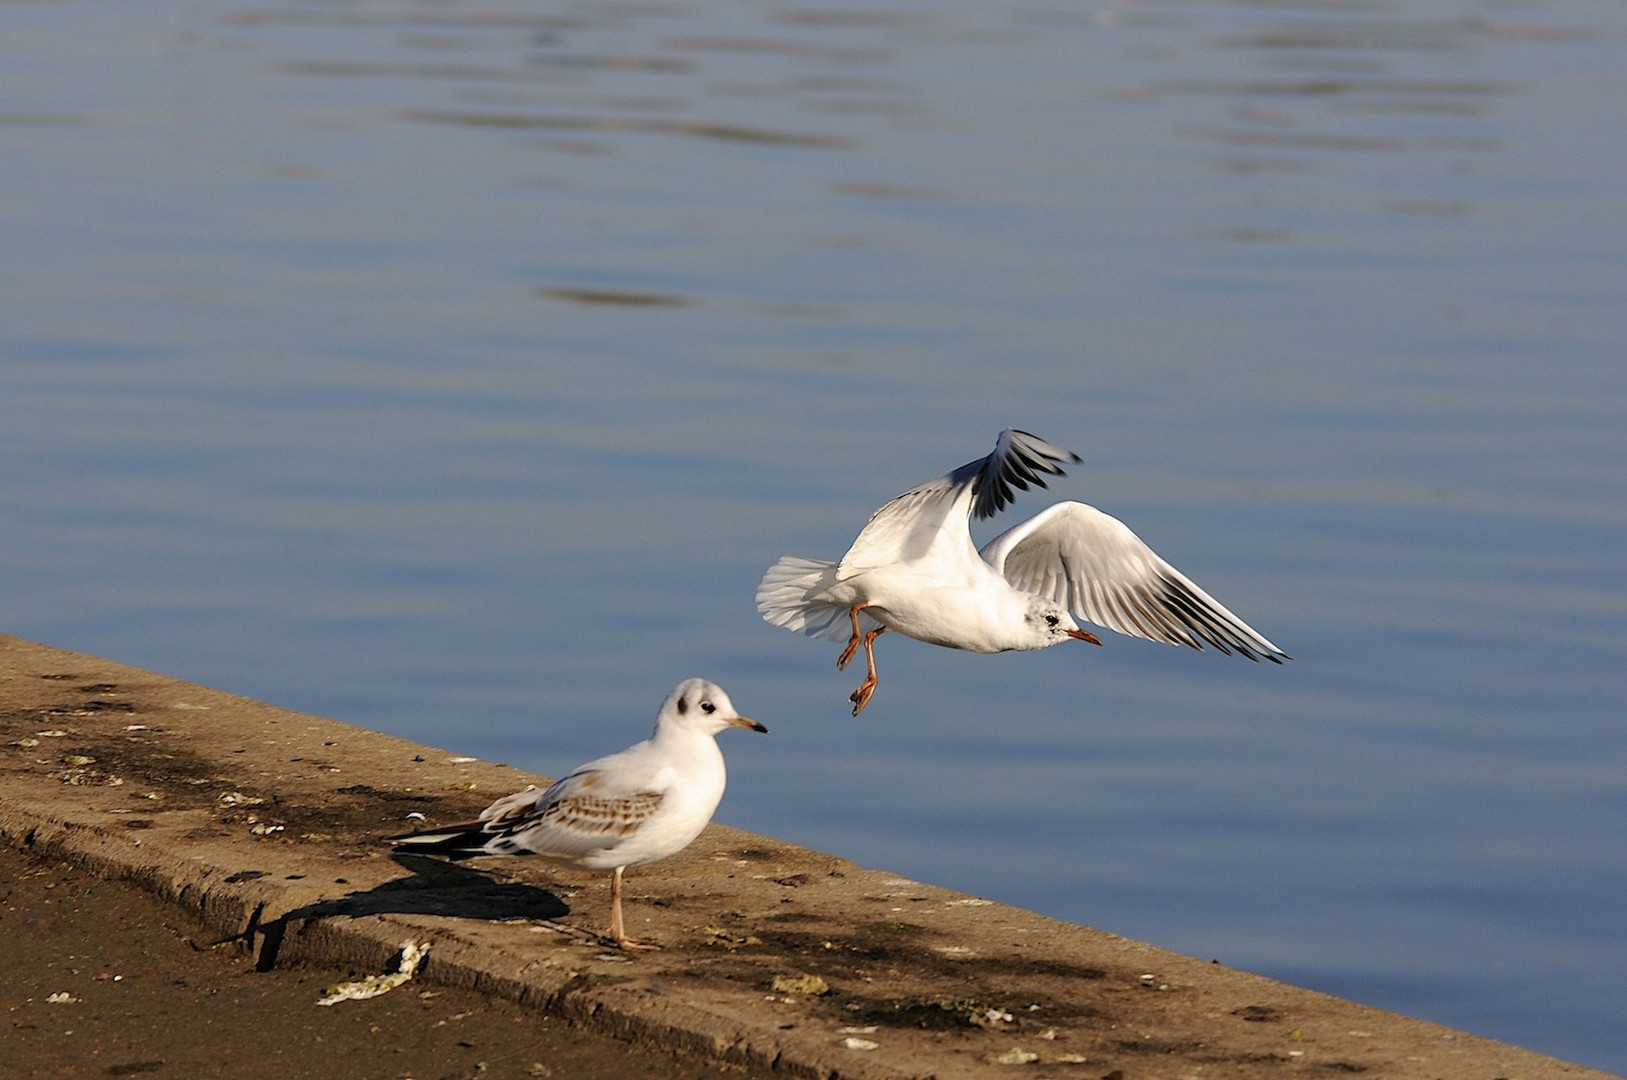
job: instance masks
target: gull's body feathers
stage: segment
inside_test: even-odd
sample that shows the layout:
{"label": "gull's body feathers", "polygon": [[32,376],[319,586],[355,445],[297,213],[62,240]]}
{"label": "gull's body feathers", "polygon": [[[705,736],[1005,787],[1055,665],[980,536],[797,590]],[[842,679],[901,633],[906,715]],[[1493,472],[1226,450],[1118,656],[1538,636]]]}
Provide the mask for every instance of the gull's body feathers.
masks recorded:
{"label": "gull's body feathers", "polygon": [[936,645],[986,653],[1044,646],[1020,630],[1026,600],[981,562],[967,526],[971,515],[990,517],[1015,498],[1014,488],[1045,487],[1042,474],[1062,475],[1056,461],[1077,460],[1075,456],[1025,432],[1010,430],[1001,433],[994,453],[901,494],[876,510],[838,564],[790,556],[781,559],[766,573],[757,595],[759,608],[770,623],[813,636],[839,640],[850,632],[847,614],[854,604],[866,604],[858,620],[863,631],[882,626]]}

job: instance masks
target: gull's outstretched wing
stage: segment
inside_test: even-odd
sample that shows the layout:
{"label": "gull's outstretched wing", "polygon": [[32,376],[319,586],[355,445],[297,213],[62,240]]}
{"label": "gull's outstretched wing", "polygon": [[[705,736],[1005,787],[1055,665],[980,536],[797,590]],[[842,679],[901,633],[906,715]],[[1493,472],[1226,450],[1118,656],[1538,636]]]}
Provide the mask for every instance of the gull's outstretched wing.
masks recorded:
{"label": "gull's outstretched wing", "polygon": [[901,494],[875,511],[838,566],[837,577],[842,580],[873,568],[926,561],[941,561],[950,564],[975,558],[968,527],[969,514],[981,519],[993,516],[1016,498],[1016,490],[1046,486],[1043,476],[1064,474],[1056,462],[1077,462],[1078,456],[1021,430],[1009,429],[1000,433],[993,453]]}
{"label": "gull's outstretched wing", "polygon": [[1064,502],[1052,506],[990,541],[979,554],[1016,588],[1050,598],[1086,620],[1125,634],[1202,650],[1204,642],[1226,654],[1234,652],[1256,661],[1263,659],[1278,663],[1290,657],[1156,554],[1119,520],[1081,502]]}

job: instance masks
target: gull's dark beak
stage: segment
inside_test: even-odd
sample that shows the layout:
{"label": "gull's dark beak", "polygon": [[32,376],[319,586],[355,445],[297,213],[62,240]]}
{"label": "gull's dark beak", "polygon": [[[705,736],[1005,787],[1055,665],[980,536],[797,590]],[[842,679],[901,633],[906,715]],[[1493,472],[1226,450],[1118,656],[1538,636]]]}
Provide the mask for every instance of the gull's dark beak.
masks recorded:
{"label": "gull's dark beak", "polygon": [[749,729],[761,733],[767,733],[769,729],[761,723],[748,717],[738,716],[728,722],[730,725]]}
{"label": "gull's dark beak", "polygon": [[1092,644],[1100,646],[1103,642],[1095,635],[1086,631],[1076,629],[1065,631],[1069,637]]}

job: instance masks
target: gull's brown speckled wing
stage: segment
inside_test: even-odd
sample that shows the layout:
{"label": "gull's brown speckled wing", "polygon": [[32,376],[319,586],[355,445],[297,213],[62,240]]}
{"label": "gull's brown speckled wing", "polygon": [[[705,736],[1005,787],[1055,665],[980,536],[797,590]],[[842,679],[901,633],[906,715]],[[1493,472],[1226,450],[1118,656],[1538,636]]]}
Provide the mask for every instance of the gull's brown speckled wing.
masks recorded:
{"label": "gull's brown speckled wing", "polygon": [[544,808],[535,817],[536,822],[587,836],[602,836],[608,834],[627,836],[634,832],[660,808],[664,795],[654,792],[641,792],[632,795],[613,797],[582,795],[559,800]]}
{"label": "gull's brown speckled wing", "polygon": [[493,803],[482,816],[483,849],[490,854],[518,854],[526,852],[569,859],[604,849],[616,840],[633,835],[659,810],[665,796],[659,791],[640,790],[611,794],[596,793],[604,787],[601,769],[581,769],[541,791],[532,787]]}

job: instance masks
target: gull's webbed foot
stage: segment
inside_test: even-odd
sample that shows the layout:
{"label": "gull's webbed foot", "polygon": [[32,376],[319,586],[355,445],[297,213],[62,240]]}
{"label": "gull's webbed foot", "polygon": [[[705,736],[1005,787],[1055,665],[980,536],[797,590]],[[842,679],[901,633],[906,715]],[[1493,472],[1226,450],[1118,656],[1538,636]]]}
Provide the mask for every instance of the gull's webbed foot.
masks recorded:
{"label": "gull's webbed foot", "polygon": [[631,952],[644,951],[657,951],[663,947],[657,943],[640,941],[624,936],[610,937],[606,939],[622,950]]}
{"label": "gull's webbed foot", "polygon": [[868,704],[877,686],[877,682],[872,676],[859,686],[850,696],[849,700],[853,703],[852,715],[856,717]]}

